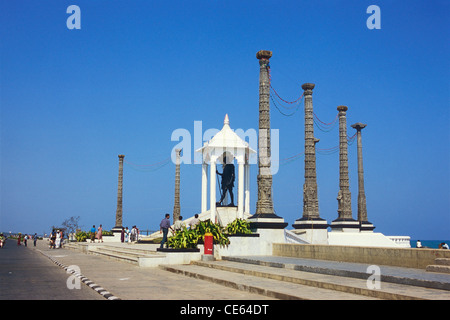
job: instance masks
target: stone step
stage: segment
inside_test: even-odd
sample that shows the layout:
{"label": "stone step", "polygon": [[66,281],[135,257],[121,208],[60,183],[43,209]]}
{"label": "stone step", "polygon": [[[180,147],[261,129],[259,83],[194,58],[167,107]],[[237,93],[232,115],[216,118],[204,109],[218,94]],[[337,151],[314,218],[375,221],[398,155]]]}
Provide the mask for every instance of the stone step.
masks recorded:
{"label": "stone step", "polygon": [[436,258],[435,260],[435,264],[438,265],[443,265],[450,266],[450,258]]}
{"label": "stone step", "polygon": [[86,242],[69,242],[64,245],[64,248],[67,249],[79,251],[86,253],[89,246],[90,245]]}
{"label": "stone step", "polygon": [[438,264],[436,265],[429,265],[426,267],[426,271],[429,272],[445,273],[450,274],[450,265],[442,265]]}
{"label": "stone step", "polygon": [[78,249],[78,245],[76,243],[72,243],[71,242],[64,244],[64,248],[73,249]]}
{"label": "stone step", "polygon": [[441,290],[432,289],[428,289],[406,285],[396,284],[380,281],[380,289],[369,289],[367,282],[368,274],[366,274],[366,279],[359,279],[300,271],[278,267],[262,266],[236,262],[228,261],[217,261],[213,262],[195,261],[193,264],[216,269],[221,270],[280,281],[284,283],[295,283],[300,285],[304,285],[316,288],[333,290],[342,293],[347,293],[361,295],[361,297],[370,298],[394,300],[403,300],[430,299],[434,300],[441,299],[450,299],[450,292]]}
{"label": "stone step", "polygon": [[282,282],[278,280],[251,275],[233,272],[228,271],[197,264],[189,265],[161,265],[160,268],[170,272],[190,277],[207,281],[229,287],[239,290],[283,300],[374,300],[378,299],[370,297],[309,286],[290,282]]}
{"label": "stone step", "polygon": [[160,254],[155,251],[130,248],[116,247],[109,246],[105,246],[103,247],[99,247],[92,251],[99,251],[111,253],[116,253],[120,255],[126,255],[134,257],[145,257],[162,256],[166,256]]}
{"label": "stone step", "polygon": [[[352,278],[362,279],[367,280],[369,275],[367,272],[367,265],[361,264],[351,264],[332,261],[322,261],[314,259],[300,259],[285,257],[268,257],[248,256],[246,257],[222,257],[224,260],[242,263],[280,268],[292,269],[299,271]],[[381,265],[381,281],[384,283],[392,283],[434,289],[450,291],[450,282],[448,278],[432,276],[423,270],[403,268],[388,268],[392,270],[388,270]]]}
{"label": "stone step", "polygon": [[100,249],[96,249],[98,250],[90,250],[89,253],[96,255],[100,255],[105,256],[112,259],[131,263],[138,265],[139,264],[138,257],[129,255],[123,255],[117,252],[106,250]]}
{"label": "stone step", "polygon": [[113,259],[126,262],[132,263],[140,266],[141,267],[155,267],[164,262],[166,257],[166,255],[158,253],[148,250],[134,249],[130,248],[107,246],[99,246],[94,249],[89,251],[89,253],[106,256]]}

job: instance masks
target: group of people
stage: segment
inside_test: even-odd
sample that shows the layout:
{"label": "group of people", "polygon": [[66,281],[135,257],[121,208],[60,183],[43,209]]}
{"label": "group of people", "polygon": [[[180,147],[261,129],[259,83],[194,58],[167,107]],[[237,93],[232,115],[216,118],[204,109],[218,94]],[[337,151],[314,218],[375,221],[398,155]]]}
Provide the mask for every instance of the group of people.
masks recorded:
{"label": "group of people", "polygon": [[99,240],[97,241],[99,242],[103,242],[103,230],[102,225],[101,223],[97,230],[94,224],[90,231],[90,237],[91,243],[95,243],[95,239]]}
{"label": "group of people", "polygon": [[134,225],[130,231],[128,227],[122,227],[121,237],[121,241],[122,243],[127,242],[125,243],[132,242],[137,242],[139,239],[139,229]]}
{"label": "group of people", "polygon": [[[438,245],[438,249],[449,249],[449,245],[447,243],[443,242]],[[428,248],[430,247],[423,246],[420,240],[417,240],[416,244],[416,248]]]}
{"label": "group of people", "polygon": [[[160,245],[160,248],[163,248],[164,244],[167,243],[167,238],[169,230],[171,230],[174,234],[186,228],[186,224],[182,221],[184,217],[180,216],[179,218],[174,224],[174,229],[172,229],[170,222],[170,214],[166,213],[160,224],[160,233],[164,234],[163,235],[163,238]],[[189,222],[189,227],[194,230],[196,226],[200,221],[198,217],[198,214],[195,214],[194,218]]]}
{"label": "group of people", "polygon": [[[62,230],[53,230],[51,231],[49,239],[50,239],[49,248],[51,249],[62,248],[63,246],[63,244],[64,234]],[[24,240],[25,245],[26,247],[26,243]]]}
{"label": "group of people", "polygon": [[[33,236],[26,234],[22,236],[20,233],[17,237],[17,245],[21,245],[22,240],[25,247],[27,246],[28,239],[29,240],[33,240],[34,246],[36,246],[36,241],[37,243],[38,237],[36,233]],[[4,242],[2,246],[4,246],[5,243]],[[6,238],[5,239],[6,241]]]}
{"label": "group of people", "polygon": [[[28,241],[29,240],[33,240],[33,243],[35,247],[38,239],[38,236],[36,232],[34,235],[27,235],[29,234],[21,235],[20,232],[17,236],[17,245],[21,245],[23,240],[24,247],[25,246],[26,248]],[[0,233],[0,248],[3,248],[6,244],[7,236],[2,233]]]}

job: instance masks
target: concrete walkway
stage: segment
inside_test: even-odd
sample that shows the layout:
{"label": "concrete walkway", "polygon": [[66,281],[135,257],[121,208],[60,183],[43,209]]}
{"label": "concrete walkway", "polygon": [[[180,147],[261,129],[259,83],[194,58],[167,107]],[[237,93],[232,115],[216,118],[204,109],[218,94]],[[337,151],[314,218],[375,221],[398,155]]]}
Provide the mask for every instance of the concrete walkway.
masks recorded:
{"label": "concrete walkway", "polygon": [[[190,265],[173,265],[156,268],[143,268],[133,264],[101,256],[93,255],[70,249],[49,249],[46,242],[40,241],[36,249],[60,267],[65,268],[74,264],[80,268],[80,279],[108,299],[139,300],[261,300],[269,299],[356,300],[387,299],[417,299],[450,300],[450,275],[446,274],[431,273],[416,269],[380,266],[382,290],[377,292],[367,288],[367,280],[370,275],[367,270],[367,265],[360,264],[269,256],[230,257],[223,260],[209,263],[197,262]],[[155,250],[159,245],[143,244],[104,243],[94,245]]]}
{"label": "concrete walkway", "polygon": [[[104,257],[87,254],[68,249],[49,249],[46,240],[39,241],[36,248],[28,247],[28,249],[37,250],[50,259],[57,265],[62,268],[74,265],[78,266],[82,277],[88,280],[84,282],[95,287],[105,289],[108,294],[104,297],[112,300],[116,299],[127,300],[208,300],[212,299],[223,300],[263,300],[271,298],[257,294],[253,294],[196,279],[189,278],[168,272],[158,268],[144,268],[125,262],[112,260]],[[119,246],[128,244],[113,244]],[[155,245],[142,245],[150,247]]]}

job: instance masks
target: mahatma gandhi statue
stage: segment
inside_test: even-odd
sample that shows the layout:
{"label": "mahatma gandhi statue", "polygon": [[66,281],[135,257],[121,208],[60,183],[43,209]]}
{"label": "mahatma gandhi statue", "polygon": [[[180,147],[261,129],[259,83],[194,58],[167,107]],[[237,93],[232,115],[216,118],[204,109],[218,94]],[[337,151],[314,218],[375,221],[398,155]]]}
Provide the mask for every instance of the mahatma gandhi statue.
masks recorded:
{"label": "mahatma gandhi statue", "polygon": [[233,190],[235,178],[235,169],[234,164],[230,163],[227,163],[227,158],[225,155],[223,158],[223,172],[219,173],[216,169],[216,173],[220,175],[222,177],[221,181],[221,185],[222,193],[221,198],[219,202],[217,202],[217,205],[222,205],[222,203],[226,195],[227,190],[230,193],[231,203],[229,206],[235,206],[234,203]]}

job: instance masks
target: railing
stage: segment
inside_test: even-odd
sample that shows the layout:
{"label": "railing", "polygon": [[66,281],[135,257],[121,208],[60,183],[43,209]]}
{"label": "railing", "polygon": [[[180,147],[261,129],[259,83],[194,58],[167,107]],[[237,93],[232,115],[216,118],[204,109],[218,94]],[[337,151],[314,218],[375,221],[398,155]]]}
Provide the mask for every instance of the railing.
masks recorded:
{"label": "railing", "polygon": [[408,236],[387,236],[390,240],[397,244],[398,246],[406,248],[411,248],[410,241],[410,237]]}
{"label": "railing", "polygon": [[308,244],[310,243],[306,241],[301,238],[296,234],[286,229],[284,231],[285,238],[285,242],[287,243],[300,244]]}

